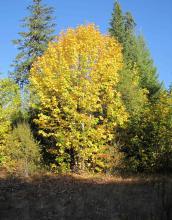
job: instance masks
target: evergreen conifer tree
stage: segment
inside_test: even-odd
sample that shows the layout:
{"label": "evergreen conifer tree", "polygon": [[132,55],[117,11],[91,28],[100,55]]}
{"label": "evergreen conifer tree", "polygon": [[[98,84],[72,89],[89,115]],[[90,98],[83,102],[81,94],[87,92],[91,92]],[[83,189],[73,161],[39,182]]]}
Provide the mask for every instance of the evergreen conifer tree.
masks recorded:
{"label": "evergreen conifer tree", "polygon": [[13,79],[22,87],[27,84],[28,84],[28,77],[33,61],[39,56],[41,56],[47,47],[49,41],[53,40],[53,34],[55,25],[53,22],[53,8],[42,4],[42,0],[33,0],[33,3],[26,8],[29,12],[29,16],[24,18],[22,22],[23,22],[21,26],[24,28],[24,32],[19,32],[20,38],[12,42],[18,47],[19,53],[16,57],[12,66],[14,67],[14,71],[10,74]]}
{"label": "evergreen conifer tree", "polygon": [[116,38],[121,43],[123,48],[124,62],[128,69],[131,67],[137,66],[138,70],[138,73],[140,77],[140,84],[141,88],[146,89],[147,89],[149,93],[149,97],[151,97],[155,95],[160,89],[161,88],[161,84],[159,83],[156,69],[154,66],[153,61],[150,55],[149,49],[147,47],[143,37],[141,36],[137,36],[135,32],[135,30],[136,24],[132,15],[130,12],[125,12],[127,13],[123,14],[120,4],[116,1],[112,15],[112,19],[111,19],[109,31],[110,35]]}
{"label": "evergreen conifer tree", "polygon": [[112,18],[110,22],[110,26],[109,31],[110,35],[116,37],[117,40],[121,43],[125,42],[124,41],[125,36],[124,35],[124,29],[125,31],[124,23],[124,19],[122,11],[120,4],[116,1],[114,7],[112,14]]}

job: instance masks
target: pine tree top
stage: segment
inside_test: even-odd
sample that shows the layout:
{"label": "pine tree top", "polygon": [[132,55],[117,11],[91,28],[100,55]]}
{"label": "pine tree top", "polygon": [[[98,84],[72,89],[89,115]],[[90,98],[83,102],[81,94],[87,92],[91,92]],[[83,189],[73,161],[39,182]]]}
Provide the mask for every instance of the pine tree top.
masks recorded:
{"label": "pine tree top", "polygon": [[32,64],[37,57],[42,55],[46,49],[48,45],[49,42],[53,40],[54,37],[53,34],[55,30],[55,26],[53,14],[54,13],[54,9],[53,8],[46,5],[43,5],[42,0],[33,0],[32,4],[27,7],[27,11],[29,12],[29,15],[22,20],[21,28],[25,29],[21,32],[19,32],[20,39],[14,40],[13,39],[13,43],[16,45],[19,52],[14,61],[12,65],[14,67],[14,71],[11,73],[11,77],[22,87],[26,84],[28,84],[28,80],[29,72],[31,68]]}

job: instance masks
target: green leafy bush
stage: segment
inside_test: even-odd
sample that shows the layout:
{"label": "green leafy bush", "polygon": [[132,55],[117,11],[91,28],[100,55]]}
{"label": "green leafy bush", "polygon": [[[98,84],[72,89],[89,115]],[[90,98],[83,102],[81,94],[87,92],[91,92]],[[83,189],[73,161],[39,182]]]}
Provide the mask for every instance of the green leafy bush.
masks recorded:
{"label": "green leafy bush", "polygon": [[40,166],[41,156],[39,146],[37,142],[34,139],[29,126],[28,123],[23,122],[17,125],[8,136],[6,141],[6,145],[4,149],[4,154],[6,157],[6,159],[4,163],[7,168],[11,171],[15,171],[16,170],[22,174],[26,176],[36,171]]}

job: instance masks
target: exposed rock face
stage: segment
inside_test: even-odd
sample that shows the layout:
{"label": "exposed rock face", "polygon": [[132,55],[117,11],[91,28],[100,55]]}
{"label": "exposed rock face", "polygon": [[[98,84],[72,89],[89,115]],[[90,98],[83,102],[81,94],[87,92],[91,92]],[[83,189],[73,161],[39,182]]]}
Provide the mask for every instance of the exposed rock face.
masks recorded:
{"label": "exposed rock face", "polygon": [[0,220],[71,220],[125,220],[129,219],[134,220],[172,220],[172,180],[168,179],[160,180],[156,181],[138,180],[129,181],[124,179],[119,181],[109,181],[85,179],[81,179],[67,176],[59,176],[55,177],[45,176],[46,177],[38,178],[33,180],[9,179],[0,178]]}

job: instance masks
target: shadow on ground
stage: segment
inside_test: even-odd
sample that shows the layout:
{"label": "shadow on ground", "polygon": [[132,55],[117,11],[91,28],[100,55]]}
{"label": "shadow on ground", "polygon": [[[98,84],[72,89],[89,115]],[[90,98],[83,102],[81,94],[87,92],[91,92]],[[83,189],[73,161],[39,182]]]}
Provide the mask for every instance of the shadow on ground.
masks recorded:
{"label": "shadow on ground", "polygon": [[148,180],[130,180],[106,181],[80,178],[69,176],[45,176],[28,180],[24,180],[15,178],[0,178],[0,220],[59,220],[131,220],[172,220],[172,179]]}

